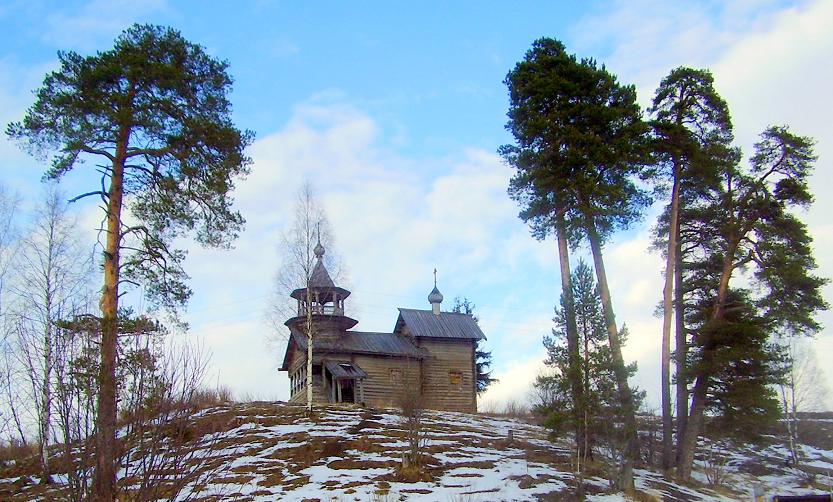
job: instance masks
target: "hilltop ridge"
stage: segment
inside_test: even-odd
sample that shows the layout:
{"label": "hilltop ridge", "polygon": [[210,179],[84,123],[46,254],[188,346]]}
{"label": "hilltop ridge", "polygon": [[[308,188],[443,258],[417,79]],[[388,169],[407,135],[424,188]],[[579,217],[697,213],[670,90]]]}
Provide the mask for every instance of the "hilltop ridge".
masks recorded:
{"label": "hilltop ridge", "polygon": [[[550,442],[547,429],[515,419],[477,414],[426,411],[422,423],[425,463],[424,474],[415,479],[405,479],[398,470],[407,444],[407,430],[394,410],[374,410],[335,406],[320,409],[310,418],[301,407],[266,401],[218,406],[199,411],[190,418],[181,469],[185,475],[177,480],[158,478],[158,485],[177,493],[174,500],[214,501],[219,500],[255,501],[284,500],[355,501],[436,500],[564,500],[572,495],[575,485],[570,456],[570,437]],[[774,439],[768,446],[713,444],[705,443],[701,449],[707,455],[697,460],[696,478],[703,483],[691,488],[664,481],[660,473],[645,469],[636,470],[636,484],[642,499],[671,500],[746,500],[753,484],[760,481],[773,494],[806,493],[812,477],[784,465],[787,450]],[[40,486],[23,461],[0,467],[0,498],[7,500],[55,499],[66,490],[65,462],[54,462],[59,471],[54,485]],[[589,500],[624,500],[623,494],[609,491],[606,462],[596,461],[585,480]],[[821,476],[825,470],[833,470],[833,451],[804,445],[806,460]],[[121,483],[139,487],[141,480],[124,476]],[[814,490],[822,490],[829,481],[818,477]],[[708,486],[710,479],[719,474],[722,486]],[[135,449],[130,455],[134,460],[145,454]]]}

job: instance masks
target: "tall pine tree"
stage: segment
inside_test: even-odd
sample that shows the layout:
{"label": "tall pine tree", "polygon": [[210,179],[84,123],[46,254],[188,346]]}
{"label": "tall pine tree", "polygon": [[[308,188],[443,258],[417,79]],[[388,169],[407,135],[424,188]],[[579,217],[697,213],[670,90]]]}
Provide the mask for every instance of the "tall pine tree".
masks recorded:
{"label": "tall pine tree", "polygon": [[729,157],[732,138],[732,128],[727,105],[714,89],[712,76],[708,71],[678,67],[662,80],[656,92],[651,109],[657,170],[654,178],[660,185],[669,179],[672,186],[669,204],[657,231],[658,246],[664,250],[666,259],[663,299],[663,325],[661,339],[661,401],[663,437],[662,465],[664,470],[669,470],[673,464],[671,392],[671,352],[670,347],[672,319],[675,310],[677,318],[676,327],[677,437],[682,438],[687,414],[688,395],[685,368],[687,342],[684,322],[682,277],[683,277],[684,248],[689,248],[684,235],[681,236],[681,212],[695,200],[707,196],[721,164]]}
{"label": "tall pine tree", "polygon": [[[236,179],[247,174],[250,161],[243,151],[254,135],[238,130],[231,122],[231,105],[227,97],[233,81],[227,72],[228,64],[210,57],[202,47],[187,41],[174,29],[136,24],[118,36],[113,49],[85,57],[73,52],[59,52],[59,68],[47,75],[23,121],[8,125],[8,135],[36,154],[53,157],[46,178],[59,179],[88,161],[89,170],[102,176],[89,191],[74,198],[96,197],[104,208],[103,283],[101,299],[101,340],[95,471],[93,498],[99,501],[114,501],[116,485],[117,343],[120,290],[127,285],[143,285],[152,304],[174,311],[190,297],[182,264],[186,253],[172,247],[175,239],[193,230],[199,243],[210,246],[228,246],[242,228],[244,219],[232,206],[231,192]],[[129,209],[135,219],[125,218],[124,209]]]}
{"label": "tall pine tree", "polygon": [[[692,352],[689,371],[693,380],[690,409],[677,460],[678,476],[686,481],[690,476],[698,437],[702,432],[705,414],[709,407],[730,397],[746,394],[721,385],[748,384],[750,379],[736,377],[745,373],[760,375],[766,380],[768,353],[768,334],[775,332],[814,334],[819,328],[814,315],[828,306],[821,296],[821,288],[828,281],[813,274],[817,267],[810,248],[812,240],[805,225],[791,212],[795,208],[808,206],[813,199],[806,182],[816,159],[810,139],[792,134],[786,127],[771,127],[764,131],[747,168],[735,163],[725,166],[711,198],[691,212],[700,234],[696,242],[698,260],[691,267],[696,271],[691,278],[694,293],[698,298],[700,321],[692,324]],[[764,367],[752,372],[756,368],[733,365],[732,356],[747,350],[758,355]],[[732,288],[732,281],[742,273],[752,280],[756,297]],[[745,342],[746,349],[734,352],[736,344]]]}
{"label": "tall pine tree", "polygon": [[506,82],[510,90],[509,128],[518,144],[501,147],[501,154],[517,171],[510,183],[510,195],[524,205],[521,215],[542,236],[553,228],[559,240],[562,286],[568,325],[568,349],[571,355],[570,376],[574,404],[582,404],[577,336],[572,325],[572,304],[567,246],[569,237],[575,245],[579,236],[584,236],[590,244],[616,377],[628,442],[617,479],[618,486],[627,491],[633,490],[633,467],[638,458],[638,441],[633,396],[629,387],[627,369],[622,356],[615,316],[604,265],[603,245],[615,230],[627,227],[640,216],[649,199],[633,179],[647,161],[647,125],[643,122],[633,86],[621,86],[615,77],[592,59],[577,60],[566,52],[562,43],[551,39],[540,39],[507,77]]}

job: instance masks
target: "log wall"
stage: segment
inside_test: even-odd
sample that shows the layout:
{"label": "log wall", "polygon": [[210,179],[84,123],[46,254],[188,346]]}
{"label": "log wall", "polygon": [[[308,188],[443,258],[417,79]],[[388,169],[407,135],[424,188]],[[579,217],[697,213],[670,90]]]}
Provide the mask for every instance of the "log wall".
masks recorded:
{"label": "log wall", "polygon": [[364,370],[368,375],[366,379],[362,381],[364,403],[368,406],[376,408],[397,408],[404,394],[418,392],[420,388],[420,360],[400,357],[359,355],[354,355],[351,360]]}
{"label": "log wall", "polygon": [[473,340],[442,339],[436,338],[417,338],[417,344],[428,352],[428,357],[423,360],[423,378],[422,387],[425,400],[425,407],[430,409],[460,411],[465,412],[476,412],[476,402],[474,382],[473,353]]}
{"label": "log wall", "polygon": [[[350,361],[360,367],[369,375],[356,386],[356,402],[375,408],[398,408],[404,396],[421,391],[423,395],[423,407],[429,409],[469,412],[476,412],[474,345],[472,340],[420,338],[415,340],[416,344],[428,352],[428,356],[423,360],[392,356],[351,354],[327,354],[325,358],[337,361]],[[318,405],[330,402],[324,388],[322,376],[319,369],[313,377],[313,402]],[[288,364],[290,376],[306,364],[306,354],[295,349]],[[306,404],[306,389],[302,385],[289,399],[290,403]],[[315,357],[315,364],[321,364],[319,358]]]}

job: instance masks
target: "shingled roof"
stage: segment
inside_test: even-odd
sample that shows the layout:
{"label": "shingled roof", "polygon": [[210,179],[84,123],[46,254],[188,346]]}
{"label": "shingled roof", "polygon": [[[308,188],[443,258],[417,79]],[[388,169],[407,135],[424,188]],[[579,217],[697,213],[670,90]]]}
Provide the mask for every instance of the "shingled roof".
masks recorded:
{"label": "shingled roof", "polygon": [[442,338],[471,339],[477,340],[486,338],[481,330],[470,314],[446,312],[435,314],[430,310],[423,310],[399,308],[399,315],[394,332],[400,332],[403,325],[407,325],[412,336],[419,337]]}
{"label": "shingled roof", "polygon": [[310,288],[334,288],[336,287],[323,264],[323,262],[319,259],[315,265],[310,276],[309,285]]}
{"label": "shingled roof", "polygon": [[[337,353],[341,352],[380,355],[406,356],[422,359],[425,355],[423,349],[415,346],[407,337],[392,333],[346,331],[336,339],[322,338],[314,341],[314,352],[319,353]],[[307,350],[307,337],[300,332],[292,331],[292,338],[298,345],[301,350]]]}

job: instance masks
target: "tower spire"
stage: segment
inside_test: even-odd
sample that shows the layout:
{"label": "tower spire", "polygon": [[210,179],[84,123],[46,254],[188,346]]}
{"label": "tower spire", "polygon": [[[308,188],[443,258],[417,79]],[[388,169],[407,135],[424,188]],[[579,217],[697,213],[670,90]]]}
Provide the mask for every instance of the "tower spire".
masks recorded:
{"label": "tower spire", "polygon": [[320,220],[317,224],[317,243],[313,251],[318,261],[321,261],[325,253],[325,249],[322,245],[320,239]]}

